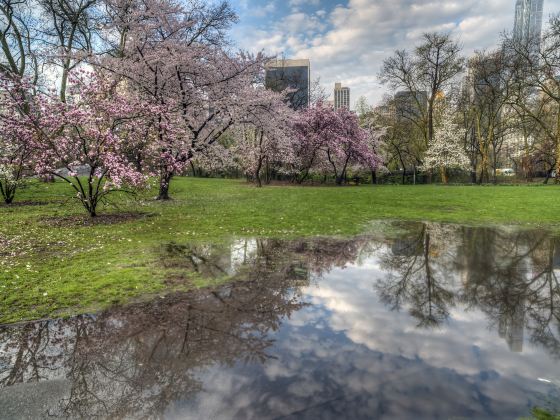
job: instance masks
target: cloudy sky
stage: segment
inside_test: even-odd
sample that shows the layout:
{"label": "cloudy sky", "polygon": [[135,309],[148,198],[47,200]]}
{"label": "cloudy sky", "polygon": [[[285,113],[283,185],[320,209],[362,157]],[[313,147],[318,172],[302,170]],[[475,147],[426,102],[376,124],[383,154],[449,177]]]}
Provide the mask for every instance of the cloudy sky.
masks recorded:
{"label": "cloudy sky", "polygon": [[[513,26],[515,0],[281,0],[231,0],[240,17],[240,22],[233,31],[233,35],[240,47],[253,51],[263,50],[270,54],[282,54],[290,58],[310,58],[312,65],[312,78],[320,77],[324,87],[330,92],[335,82],[340,81],[352,89],[351,103],[364,94],[372,104],[381,99],[385,89],[378,84],[377,76],[383,59],[395,50],[412,47],[424,31],[450,31],[463,43],[466,54],[496,45],[502,32],[511,30]],[[560,0],[545,0],[544,18],[560,11]]]}

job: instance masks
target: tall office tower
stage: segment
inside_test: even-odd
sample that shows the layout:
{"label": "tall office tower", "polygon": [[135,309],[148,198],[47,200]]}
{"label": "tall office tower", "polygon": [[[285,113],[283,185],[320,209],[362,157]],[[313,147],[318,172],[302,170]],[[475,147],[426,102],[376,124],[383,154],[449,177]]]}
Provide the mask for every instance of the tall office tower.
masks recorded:
{"label": "tall office tower", "polygon": [[500,52],[496,52],[484,57],[483,59],[477,56],[469,59],[467,65],[467,75],[465,79],[465,84],[466,91],[471,99],[477,101],[482,99],[493,92],[497,93],[503,91],[502,81],[503,61],[503,57]]}
{"label": "tall office tower", "polygon": [[343,87],[341,83],[335,83],[334,94],[334,106],[335,110],[342,108],[350,109],[350,88],[346,87]]}
{"label": "tall office tower", "polygon": [[307,59],[300,59],[296,60],[288,59],[276,59],[267,63],[266,67],[265,82],[266,88],[277,92],[281,92],[287,89],[291,90],[287,98],[292,108],[296,110],[308,107],[310,103],[310,61]]}
{"label": "tall office tower", "polygon": [[428,108],[428,96],[426,91],[416,91],[412,92],[406,91],[399,91],[394,95],[395,109],[395,113],[398,120],[412,120],[420,117],[425,114]]}
{"label": "tall office tower", "polygon": [[544,0],[517,0],[515,12],[514,37],[515,41],[525,43],[531,40],[539,43],[542,30],[543,8],[543,4]]}

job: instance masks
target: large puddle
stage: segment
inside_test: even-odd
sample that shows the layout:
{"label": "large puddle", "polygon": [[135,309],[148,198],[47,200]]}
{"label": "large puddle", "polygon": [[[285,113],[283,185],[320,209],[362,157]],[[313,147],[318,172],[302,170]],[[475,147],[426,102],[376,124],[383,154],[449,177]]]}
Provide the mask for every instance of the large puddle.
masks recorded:
{"label": "large puddle", "polygon": [[552,411],[560,408],[560,284],[560,241],[544,232],[462,227],[431,224],[410,224],[378,234],[351,239],[269,240],[238,240],[219,245],[166,244],[163,251],[164,264],[197,276],[236,279],[214,290],[174,295],[97,314],[0,328],[0,418],[87,417],[115,418],[162,417],[173,419],[364,418],[410,419],[439,418],[517,418],[528,415],[535,405]]}

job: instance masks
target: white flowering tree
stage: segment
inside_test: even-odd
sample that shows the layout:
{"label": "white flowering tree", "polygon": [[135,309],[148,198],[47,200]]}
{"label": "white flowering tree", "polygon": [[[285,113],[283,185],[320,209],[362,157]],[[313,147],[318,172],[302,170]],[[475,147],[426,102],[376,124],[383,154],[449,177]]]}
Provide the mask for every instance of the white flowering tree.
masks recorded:
{"label": "white flowering tree", "polygon": [[447,184],[448,180],[447,170],[451,169],[468,169],[470,166],[470,161],[465,151],[464,147],[465,129],[454,122],[454,117],[453,112],[449,109],[445,109],[442,113],[440,121],[436,126],[434,138],[429,144],[424,159],[423,170],[439,170],[441,174],[442,182]]}

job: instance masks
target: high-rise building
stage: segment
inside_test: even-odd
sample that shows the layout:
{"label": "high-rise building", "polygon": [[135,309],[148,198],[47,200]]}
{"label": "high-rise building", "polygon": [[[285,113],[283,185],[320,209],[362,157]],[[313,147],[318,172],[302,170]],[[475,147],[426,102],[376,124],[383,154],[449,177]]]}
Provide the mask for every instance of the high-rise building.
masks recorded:
{"label": "high-rise building", "polygon": [[488,98],[483,97],[490,95],[489,99],[493,99],[496,93],[500,93],[503,89],[502,82],[502,78],[504,62],[504,58],[502,52],[497,52],[483,57],[477,56],[470,58],[467,65],[467,74],[464,81],[465,85],[463,86],[471,99],[477,101]]}
{"label": "high-rise building", "polygon": [[522,300],[508,312],[501,314],[498,321],[498,331],[500,338],[503,338],[507,343],[510,351],[519,353],[523,351],[525,320],[525,302]]}
{"label": "high-rise building", "polygon": [[517,0],[515,11],[514,38],[517,42],[527,43],[527,42],[532,41],[539,42],[542,30],[543,6],[544,0]]}
{"label": "high-rise building", "polygon": [[335,110],[342,108],[350,109],[350,88],[346,87],[343,87],[341,83],[335,83],[334,94],[334,106]]}
{"label": "high-rise building", "polygon": [[400,91],[395,94],[394,100],[396,117],[399,119],[411,120],[421,118],[426,113],[428,106],[428,96],[426,91],[416,91],[412,92],[408,91]]}
{"label": "high-rise building", "polygon": [[310,103],[310,84],[311,80],[310,73],[310,61],[307,59],[300,59],[296,60],[288,59],[277,59],[269,61],[266,66],[265,83],[266,88],[278,92],[282,92],[289,88],[288,99],[291,107],[296,110],[308,107]]}

